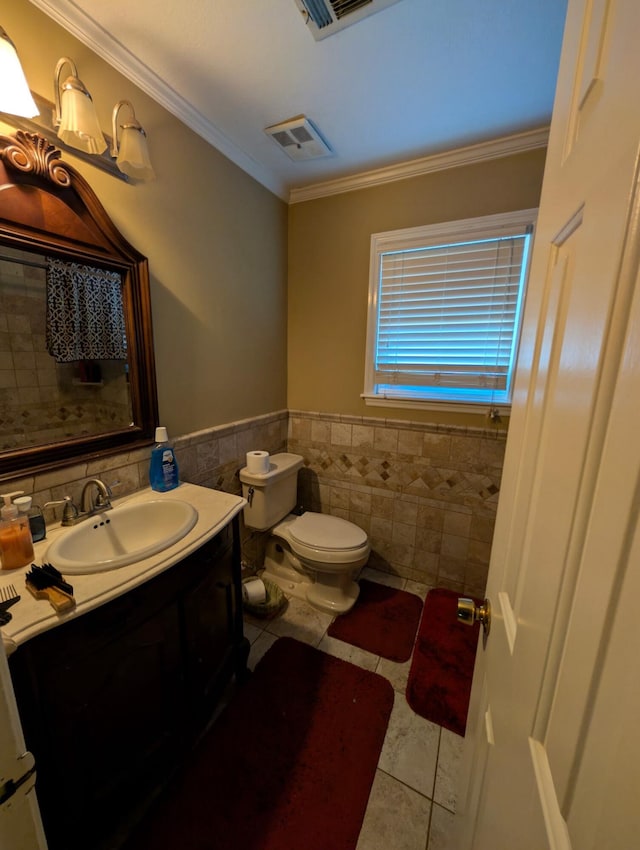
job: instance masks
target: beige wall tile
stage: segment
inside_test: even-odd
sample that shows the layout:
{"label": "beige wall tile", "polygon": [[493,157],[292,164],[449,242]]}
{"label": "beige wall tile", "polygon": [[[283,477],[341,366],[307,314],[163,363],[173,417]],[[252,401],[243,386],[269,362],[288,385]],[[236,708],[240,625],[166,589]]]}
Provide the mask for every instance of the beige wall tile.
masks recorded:
{"label": "beige wall tile", "polygon": [[347,488],[331,487],[330,503],[331,509],[336,508],[345,510],[349,510],[350,506],[350,492]]}
{"label": "beige wall tile", "polygon": [[422,432],[418,430],[410,430],[400,429],[398,432],[398,447],[397,449],[399,454],[404,454],[413,456],[422,454],[423,438]]}
{"label": "beige wall tile", "polygon": [[443,533],[442,537],[441,550],[442,555],[462,560],[466,559],[469,547],[469,538]]}
{"label": "beige wall tile", "polygon": [[370,514],[365,514],[350,510],[349,512],[348,519],[362,529],[370,536],[371,518]]}
{"label": "beige wall tile", "polygon": [[495,524],[495,516],[482,516],[474,514],[472,518],[469,535],[471,539],[491,542]]}
{"label": "beige wall tile", "polygon": [[451,584],[446,585],[446,582],[451,582],[463,588],[466,574],[466,562],[464,559],[442,554],[439,559],[438,583],[445,581],[445,586],[451,586]]}
{"label": "beige wall tile", "polygon": [[360,490],[351,490],[349,497],[349,509],[354,512],[368,515],[372,515],[372,497],[371,493],[359,491]]}
{"label": "beige wall tile", "polygon": [[347,424],[339,423],[331,423],[330,436],[331,445],[351,447],[352,431],[352,426]]}
{"label": "beige wall tile", "polygon": [[376,451],[397,453],[398,441],[398,430],[394,428],[376,427],[374,429],[374,448]]}
{"label": "beige wall tile", "polygon": [[219,442],[219,461],[221,465],[228,463],[238,458],[237,446],[235,433],[220,437]]}
{"label": "beige wall tile", "polygon": [[444,527],[445,510],[442,508],[437,508],[430,505],[420,505],[418,509],[417,523],[421,527],[441,532]]}
{"label": "beige wall tile", "polygon": [[392,528],[392,543],[413,546],[415,545],[416,537],[416,528],[415,524],[410,524],[394,521]]}
{"label": "beige wall tile", "polygon": [[448,435],[427,433],[423,437],[422,453],[424,457],[436,460],[449,459],[450,455],[451,439]]}
{"label": "beige wall tile", "polygon": [[491,553],[491,541],[479,541],[470,539],[469,542],[468,557],[470,562],[488,566]]}
{"label": "beige wall tile", "polygon": [[416,547],[426,552],[437,553],[441,552],[442,542],[442,536],[441,532],[419,525],[416,527],[416,534],[415,543]]}
{"label": "beige wall tile", "polygon": [[414,561],[415,549],[412,545],[401,542],[395,542],[392,538],[392,542],[388,549],[388,553],[391,561],[399,567],[411,567]]}
{"label": "beige wall tile", "polygon": [[381,539],[389,542],[391,539],[393,528],[393,524],[392,520],[376,516],[372,516],[371,525],[371,531],[372,537]]}
{"label": "beige wall tile", "polygon": [[374,429],[372,426],[358,425],[353,425],[352,430],[352,447],[360,449],[372,449],[374,442]]}
{"label": "beige wall tile", "polygon": [[460,513],[456,511],[448,511],[445,515],[443,529],[444,533],[469,538],[471,523],[472,518],[470,513]]}
{"label": "beige wall tile", "polygon": [[412,576],[415,580],[431,586],[436,586],[438,581],[439,563],[439,555],[416,548],[414,551],[413,568]]}
{"label": "beige wall tile", "polygon": [[419,507],[418,503],[414,502],[410,502],[402,498],[395,498],[393,505],[393,517],[394,521],[411,524],[415,526],[417,523],[417,518]]}
{"label": "beige wall tile", "polygon": [[292,440],[296,441],[309,442],[311,439],[311,421],[307,418],[302,419],[298,417],[291,417],[289,421],[289,435]]}
{"label": "beige wall tile", "polygon": [[311,420],[311,442],[315,444],[321,443],[320,444],[330,443],[331,429],[331,424],[332,423],[320,420]]}
{"label": "beige wall tile", "polygon": [[373,516],[390,519],[393,515],[394,507],[394,497],[390,494],[382,494],[378,492],[373,492],[371,499],[371,511]]}

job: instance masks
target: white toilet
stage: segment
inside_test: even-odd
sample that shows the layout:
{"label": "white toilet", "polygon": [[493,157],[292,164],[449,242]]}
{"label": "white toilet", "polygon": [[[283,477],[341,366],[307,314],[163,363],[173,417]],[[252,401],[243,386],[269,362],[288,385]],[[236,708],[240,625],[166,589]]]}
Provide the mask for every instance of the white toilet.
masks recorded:
{"label": "white toilet", "polygon": [[352,608],[359,594],[359,587],[354,579],[361,567],[366,564],[371,549],[367,534],[355,524],[333,516],[308,511],[299,516],[290,513],[297,503],[297,473],[303,462],[301,455],[281,453],[269,457],[269,472],[251,473],[246,466],[239,473],[244,497],[248,503],[244,510],[244,521],[248,528],[271,531],[266,550],[263,578],[276,583],[287,595],[305,599],[315,608],[333,614],[343,614]]}

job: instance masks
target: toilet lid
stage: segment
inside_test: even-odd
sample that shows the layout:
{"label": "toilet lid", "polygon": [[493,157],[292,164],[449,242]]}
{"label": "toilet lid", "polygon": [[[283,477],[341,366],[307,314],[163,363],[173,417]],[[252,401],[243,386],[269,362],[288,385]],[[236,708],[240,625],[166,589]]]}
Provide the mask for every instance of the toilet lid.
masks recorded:
{"label": "toilet lid", "polygon": [[334,516],[312,512],[307,512],[298,517],[290,528],[291,537],[300,543],[311,547],[336,550],[351,549],[363,546],[367,541],[367,536],[365,532],[353,523]]}

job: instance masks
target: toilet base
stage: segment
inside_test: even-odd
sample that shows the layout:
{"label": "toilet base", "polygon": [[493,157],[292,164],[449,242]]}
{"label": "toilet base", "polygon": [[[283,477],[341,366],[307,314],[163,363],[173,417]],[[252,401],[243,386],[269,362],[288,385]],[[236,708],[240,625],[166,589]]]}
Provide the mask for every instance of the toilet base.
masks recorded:
{"label": "toilet base", "polygon": [[341,573],[321,573],[305,568],[298,559],[281,541],[271,538],[267,544],[262,577],[273,582],[281,588],[286,595],[307,601],[312,607],[329,614],[338,615],[348,612],[356,602],[360,591],[359,586],[353,579],[360,569],[351,570]]}
{"label": "toilet base", "polygon": [[308,586],[306,598],[310,605],[329,614],[338,615],[346,613],[353,607],[359,595],[360,587],[352,578],[350,573],[345,576],[331,574],[325,574],[321,581],[317,581]]}

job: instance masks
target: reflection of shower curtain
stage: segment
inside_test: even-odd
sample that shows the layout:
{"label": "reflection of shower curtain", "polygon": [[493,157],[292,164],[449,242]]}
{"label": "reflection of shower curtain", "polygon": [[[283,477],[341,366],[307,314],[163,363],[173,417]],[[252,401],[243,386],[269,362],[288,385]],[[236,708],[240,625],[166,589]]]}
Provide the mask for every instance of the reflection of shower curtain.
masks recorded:
{"label": "reflection of shower curtain", "polygon": [[46,338],[47,350],[58,363],[84,360],[127,360],[125,327],[120,273],[47,257],[47,309]]}

